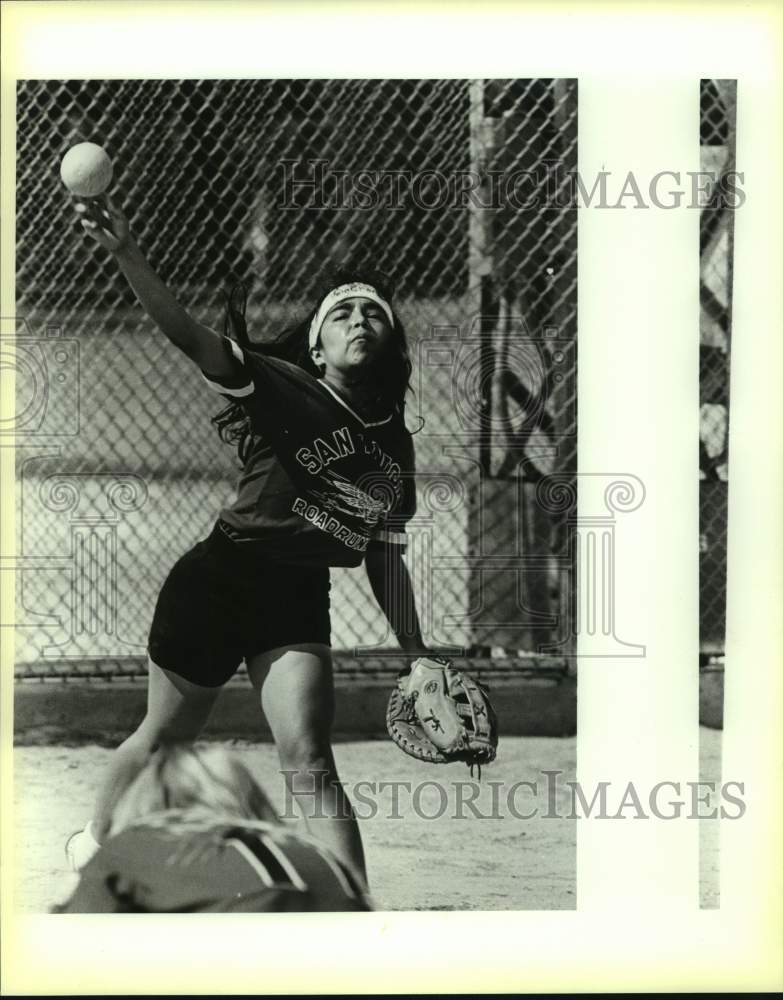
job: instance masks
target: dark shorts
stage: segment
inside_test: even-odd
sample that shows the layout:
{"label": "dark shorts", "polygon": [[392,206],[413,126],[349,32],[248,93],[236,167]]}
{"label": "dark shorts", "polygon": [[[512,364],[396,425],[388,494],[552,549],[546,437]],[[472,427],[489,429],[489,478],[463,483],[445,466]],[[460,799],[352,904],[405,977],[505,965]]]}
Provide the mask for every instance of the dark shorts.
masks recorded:
{"label": "dark shorts", "polygon": [[155,664],[201,686],[218,687],[234,674],[242,660],[274,648],[305,643],[330,644],[329,589],[329,568],[293,567],[270,562],[253,542],[234,542],[216,525],[211,534],[176,561],[158,596],[148,643],[148,653]]}

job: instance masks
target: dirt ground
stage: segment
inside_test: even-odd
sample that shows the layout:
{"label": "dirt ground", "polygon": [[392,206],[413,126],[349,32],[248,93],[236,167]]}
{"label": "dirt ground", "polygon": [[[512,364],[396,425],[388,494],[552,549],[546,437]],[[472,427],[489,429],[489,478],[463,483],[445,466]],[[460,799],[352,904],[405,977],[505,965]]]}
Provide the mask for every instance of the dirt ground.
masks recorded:
{"label": "dirt ground", "polygon": [[[371,889],[377,908],[389,910],[486,910],[573,909],[576,905],[576,820],[542,817],[523,819],[514,816],[547,810],[547,780],[541,769],[562,771],[562,782],[575,779],[576,739],[510,737],[503,740],[501,758],[483,770],[481,782],[472,781],[466,765],[426,765],[404,755],[388,741],[345,742],[334,748],[340,773],[360,813]],[[111,750],[93,746],[22,746],[15,749],[15,909],[40,914],[69,895],[75,879],[65,865],[64,842],[89,817],[94,791]],[[280,812],[285,811],[281,778],[275,774],[277,761],[271,744],[230,743],[259,778]],[[539,782],[537,797],[527,788],[514,786],[521,781]],[[379,788],[380,781],[405,783],[396,786],[397,807],[394,802],[395,788]],[[373,785],[355,786],[365,780]]]}
{"label": "dirt ground", "polygon": [[[463,765],[425,765],[405,756],[385,740],[338,743],[335,750],[340,772],[360,814],[372,893],[378,909],[396,910],[564,910],[576,908],[576,820],[546,817],[548,788],[544,770],[561,770],[560,783],[575,779],[576,739],[518,737],[503,740],[501,758],[485,770],[478,784]],[[65,867],[64,840],[88,819],[94,790],[111,750],[96,746],[59,746],[18,746],[15,751],[15,908],[21,912],[41,913],[68,896],[76,878]],[[702,908],[719,906],[719,825],[713,821],[701,821],[700,896]],[[286,809],[273,746],[236,741],[230,744],[264,785],[279,811]],[[721,732],[704,728],[700,729],[701,779],[720,782]],[[558,813],[567,816],[566,792],[557,785]],[[517,783],[538,782],[538,795]],[[538,815],[528,819],[513,815],[531,813],[537,808]],[[380,781],[400,783],[393,787],[380,788]]]}

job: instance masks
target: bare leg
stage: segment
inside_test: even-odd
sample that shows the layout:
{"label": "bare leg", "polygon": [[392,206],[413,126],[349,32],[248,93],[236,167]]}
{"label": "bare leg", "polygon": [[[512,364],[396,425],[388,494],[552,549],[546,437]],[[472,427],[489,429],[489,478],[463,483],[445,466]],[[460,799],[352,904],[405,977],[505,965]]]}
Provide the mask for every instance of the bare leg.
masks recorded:
{"label": "bare leg", "polygon": [[117,748],[111,759],[98,794],[92,824],[92,833],[99,842],[104,838],[110,826],[112,812],[118,800],[147,762],[151,753],[160,743],[192,740],[197,737],[204,725],[221,689],[198,686],[159,667],[150,660],[148,664],[149,673],[147,714],[137,730]]}
{"label": "bare leg", "polygon": [[250,659],[247,672],[260,695],[262,707],[274,737],[282,770],[290,773],[285,778],[312,835],[320,839],[366,883],[366,869],[359,828],[351,805],[339,780],[331,746],[331,730],[334,714],[334,692],[330,649],[321,644],[304,644],[268,651]]}

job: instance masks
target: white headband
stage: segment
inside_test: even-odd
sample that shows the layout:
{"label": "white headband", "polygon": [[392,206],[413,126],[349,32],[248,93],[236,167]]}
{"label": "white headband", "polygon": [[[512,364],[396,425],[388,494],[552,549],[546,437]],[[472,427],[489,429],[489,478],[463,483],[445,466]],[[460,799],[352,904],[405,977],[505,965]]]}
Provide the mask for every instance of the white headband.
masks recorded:
{"label": "white headband", "polygon": [[373,286],[359,282],[355,282],[338,286],[328,293],[321,303],[312,321],[309,332],[309,344],[310,350],[316,345],[323,323],[329,311],[342,301],[355,297],[360,297],[372,300],[383,309],[391,325],[394,326],[394,318],[390,305],[377,291]]}

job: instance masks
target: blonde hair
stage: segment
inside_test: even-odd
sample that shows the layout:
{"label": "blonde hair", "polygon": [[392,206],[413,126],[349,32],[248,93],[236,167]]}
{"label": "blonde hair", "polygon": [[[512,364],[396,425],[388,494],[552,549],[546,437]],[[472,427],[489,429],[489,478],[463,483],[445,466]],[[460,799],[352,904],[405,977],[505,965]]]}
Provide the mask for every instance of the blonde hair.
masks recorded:
{"label": "blonde hair", "polygon": [[197,748],[191,745],[172,745],[158,749],[115,805],[112,815],[110,833],[115,834],[154,815],[195,819],[200,818],[212,820],[223,819],[278,822],[278,818],[261,787],[242,762],[234,755],[219,747]]}

